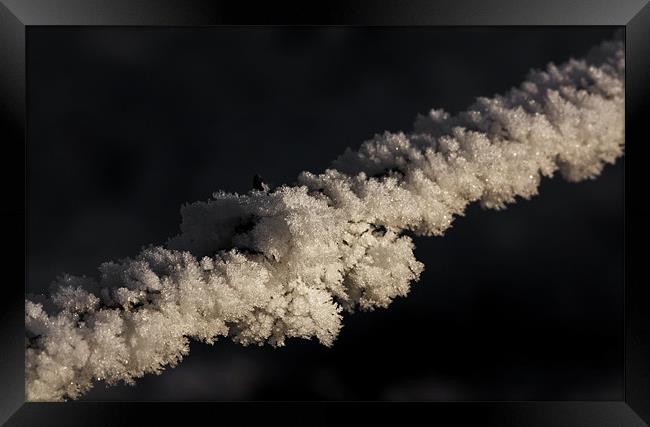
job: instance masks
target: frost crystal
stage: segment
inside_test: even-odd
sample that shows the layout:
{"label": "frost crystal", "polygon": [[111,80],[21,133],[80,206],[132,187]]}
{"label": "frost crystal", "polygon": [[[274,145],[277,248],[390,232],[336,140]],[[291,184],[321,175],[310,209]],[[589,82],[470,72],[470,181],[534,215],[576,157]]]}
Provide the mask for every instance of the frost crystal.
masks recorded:
{"label": "frost crystal", "polygon": [[478,99],[468,110],[453,117],[441,110],[432,110],[428,116],[418,116],[412,133],[383,133],[364,143],[358,151],[347,150],[324,174],[301,173],[296,185],[271,189],[261,182],[245,195],[218,192],[208,201],[182,207],[181,233],[169,240],[166,247],[147,247],[135,258],[101,264],[99,279],[65,276],[57,279],[52,297],[37,296],[26,300],[26,399],[33,401],[74,399],[91,388],[95,380],[132,383],[134,379],[176,364],[188,353],[188,338],[211,343],[222,335],[241,343],[283,346],[287,337],[314,338],[330,347],[341,329],[342,312],[388,306],[396,296],[405,296],[424,268],[414,257],[412,240],[403,232],[407,229],[419,235],[441,235],[470,202],[479,201],[483,207],[501,209],[519,197],[535,196],[541,178],[558,171],[571,182],[594,177],[624,152],[624,47],[621,41],[610,41],[592,50],[586,59],[548,66],[546,71],[531,71],[525,82],[505,95]]}

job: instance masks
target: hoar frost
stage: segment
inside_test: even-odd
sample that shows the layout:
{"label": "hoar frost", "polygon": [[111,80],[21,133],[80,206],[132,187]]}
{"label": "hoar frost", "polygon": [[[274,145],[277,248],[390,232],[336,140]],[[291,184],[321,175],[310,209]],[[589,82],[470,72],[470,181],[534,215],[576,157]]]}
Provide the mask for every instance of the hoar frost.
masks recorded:
{"label": "hoar frost", "polygon": [[545,71],[531,71],[526,82],[502,96],[478,99],[468,110],[453,117],[439,109],[417,119],[412,133],[383,133],[364,143],[358,151],[348,150],[324,174],[301,173],[296,185],[253,190],[244,195],[217,192],[207,202],[198,202],[182,207],[181,234],[170,239],[166,247],[148,246],[137,257],[101,264],[98,279],[65,275],[56,280],[52,296],[33,296],[26,300],[26,398],[31,401],[74,399],[91,388],[94,381],[130,383],[147,373],[159,373],[167,365],[175,366],[187,353],[189,338],[211,343],[220,336],[229,336],[238,343],[283,346],[288,337],[315,338],[328,347],[332,345],[341,327],[342,313],[388,306],[395,297],[405,296],[424,268],[414,257],[412,240],[404,233],[407,229],[418,235],[441,235],[470,202],[479,201],[483,207],[501,209],[519,197],[535,196],[541,178],[559,172],[571,182],[596,177],[605,165],[622,155],[624,142],[624,47],[621,41],[611,41],[594,48],[585,60],[572,60],[560,66],[549,65]]}

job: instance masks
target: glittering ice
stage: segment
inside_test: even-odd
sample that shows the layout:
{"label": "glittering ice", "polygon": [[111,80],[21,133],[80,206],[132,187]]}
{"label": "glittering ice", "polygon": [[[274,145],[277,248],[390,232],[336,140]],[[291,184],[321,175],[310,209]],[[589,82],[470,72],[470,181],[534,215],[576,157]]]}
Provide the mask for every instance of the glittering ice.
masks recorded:
{"label": "glittering ice", "polygon": [[470,202],[477,201],[486,208],[502,209],[518,197],[528,198],[536,194],[541,177],[559,172],[571,182],[596,177],[606,163],[613,163],[624,151],[624,49],[621,41],[610,41],[596,48],[583,60],[572,60],[559,66],[549,65],[545,71],[531,71],[526,81],[503,96],[480,98],[464,112],[453,117],[439,109],[417,118],[412,133],[383,133],[366,142],[356,152],[348,149],[324,174],[301,173],[295,186],[256,190],[243,195],[218,192],[209,200],[182,207],[181,234],[170,239],[165,247],[147,247],[134,258],[101,264],[99,278],[60,276],[51,296],[33,296],[26,300],[26,396],[28,400],[61,400],[79,397],[97,381],[132,383],[134,379],[176,364],[187,354],[189,338],[211,343],[222,335],[244,344],[283,346],[288,337],[315,338],[325,345],[332,345],[341,327],[342,313],[388,306],[395,297],[405,296],[424,268],[414,257],[412,240],[403,232],[407,229],[419,235],[441,235]]}

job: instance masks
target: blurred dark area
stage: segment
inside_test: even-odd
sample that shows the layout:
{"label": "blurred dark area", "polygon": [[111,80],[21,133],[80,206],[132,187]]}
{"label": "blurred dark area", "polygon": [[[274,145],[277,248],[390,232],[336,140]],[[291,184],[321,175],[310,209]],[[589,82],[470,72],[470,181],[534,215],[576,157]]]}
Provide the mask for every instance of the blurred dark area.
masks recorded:
{"label": "blurred dark area", "polygon": [[[440,107],[454,114],[468,106],[478,96],[492,96],[522,82],[529,70],[583,56],[591,46],[613,35],[611,27],[514,28],[367,28],[333,27],[170,28],[32,27],[28,29],[28,292],[44,292],[59,273],[95,275],[100,262],[136,255],[143,244],[161,243],[178,232],[181,204],[206,199],[216,190],[246,192],[257,173],[273,184],[292,183],[300,171],[322,172],[347,146],[356,147],[380,131],[410,130],[416,114]],[[285,348],[243,347],[221,338],[214,346],[193,342],[189,356],[176,368],[140,379],[135,387],[98,385],[81,400],[621,400],[623,396],[623,158],[594,180],[571,185],[558,176],[542,183],[539,196],[495,212],[472,205],[443,237],[416,238],[416,257],[425,264],[425,272],[408,297],[396,300],[388,309],[346,315],[340,336],[331,349],[312,341],[290,339]]]}

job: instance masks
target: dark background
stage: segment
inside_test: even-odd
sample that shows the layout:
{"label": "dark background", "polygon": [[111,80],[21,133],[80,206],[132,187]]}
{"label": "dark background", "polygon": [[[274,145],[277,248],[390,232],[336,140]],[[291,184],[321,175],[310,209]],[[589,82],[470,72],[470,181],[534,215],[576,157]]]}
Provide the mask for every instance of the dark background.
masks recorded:
{"label": "dark background", "polygon": [[[442,107],[454,114],[468,106],[476,96],[491,96],[521,82],[529,68],[582,56],[591,46],[612,35],[612,28],[314,28],[33,28],[28,29],[28,292],[43,292],[59,272],[95,275],[97,266],[106,260],[135,255],[143,244],[161,243],[178,231],[180,204],[208,198],[214,190],[247,191],[256,172],[275,184],[291,183],[301,170],[322,171],[348,146],[355,147],[378,131],[410,130],[415,114]],[[617,400],[623,399],[623,159],[595,180],[572,185],[558,178],[543,181],[539,196],[497,213],[472,206],[442,238],[416,238],[416,256],[427,268],[407,298],[397,299],[388,309],[347,316],[339,338],[330,350],[312,341],[290,339],[285,348],[243,347],[223,339],[212,346],[193,342],[189,356],[176,368],[140,379],[135,387],[98,385],[83,400],[246,400],[250,399],[461,400]]]}

